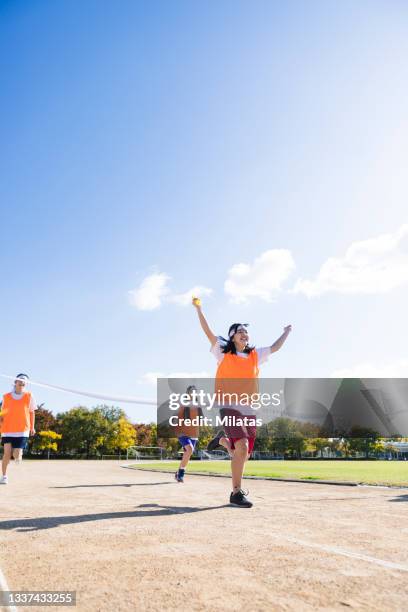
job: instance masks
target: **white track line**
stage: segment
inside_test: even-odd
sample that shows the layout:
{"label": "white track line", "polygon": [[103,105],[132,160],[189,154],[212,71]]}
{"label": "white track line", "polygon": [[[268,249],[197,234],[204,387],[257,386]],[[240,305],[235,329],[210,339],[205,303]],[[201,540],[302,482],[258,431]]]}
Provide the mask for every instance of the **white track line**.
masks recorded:
{"label": "white track line", "polygon": [[[10,590],[3,572],[2,571],[0,567],[0,591],[5,592]],[[13,606],[3,606],[3,610],[7,612],[17,612],[16,608]]]}
{"label": "white track line", "polygon": [[290,537],[285,537],[285,540],[301,546],[318,549],[326,552],[360,560],[375,564],[388,569],[408,572],[408,565],[401,564],[383,560],[360,553],[347,550],[334,546],[325,545],[309,542]]}

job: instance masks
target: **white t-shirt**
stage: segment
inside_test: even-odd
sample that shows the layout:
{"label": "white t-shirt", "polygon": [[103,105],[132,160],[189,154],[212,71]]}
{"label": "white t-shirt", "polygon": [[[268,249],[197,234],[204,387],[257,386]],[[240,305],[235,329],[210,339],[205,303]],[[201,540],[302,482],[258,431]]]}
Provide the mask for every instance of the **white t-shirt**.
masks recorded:
{"label": "white t-shirt", "polygon": [[[224,357],[224,353],[222,352],[222,348],[226,343],[221,337],[217,337],[217,342],[211,347],[210,352],[216,357],[218,364],[222,361]],[[258,365],[265,363],[268,359],[271,353],[270,351],[270,347],[263,347],[261,348],[256,348],[258,359]],[[237,355],[243,358],[248,358],[249,354],[241,352],[237,352]]]}
{"label": "white t-shirt", "polygon": [[[18,432],[8,433],[2,434],[2,437],[28,437],[29,435],[29,431],[27,430],[23,432]],[[29,412],[33,412],[37,409],[37,405],[33,396],[32,394],[31,396],[30,401]],[[13,391],[12,390],[11,394],[14,400],[21,400],[25,394],[25,392],[21,394],[18,394]]]}

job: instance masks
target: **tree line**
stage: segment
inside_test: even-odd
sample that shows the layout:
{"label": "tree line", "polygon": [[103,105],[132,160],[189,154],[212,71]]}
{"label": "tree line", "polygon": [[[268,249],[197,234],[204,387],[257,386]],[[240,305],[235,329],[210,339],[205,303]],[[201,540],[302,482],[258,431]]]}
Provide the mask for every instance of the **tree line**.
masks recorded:
{"label": "tree line", "polygon": [[[135,424],[130,422],[122,409],[113,406],[101,405],[91,408],[78,406],[56,416],[41,404],[36,412],[36,435],[29,439],[28,454],[35,456],[80,456],[90,458],[125,453],[130,446],[141,446],[162,447],[168,456],[175,455],[180,448],[177,438],[162,438],[158,437],[156,424]],[[330,438],[322,436],[322,432],[319,427],[310,423],[302,423],[281,417],[259,428],[254,450],[276,456],[291,458],[328,456],[333,457],[371,456],[385,453],[385,442],[376,431],[357,427],[350,431],[347,437]],[[200,431],[199,448],[204,449],[214,434],[213,429],[209,427],[202,427]]]}
{"label": "tree line", "polygon": [[124,452],[131,446],[157,446],[157,429],[155,424],[134,424],[130,422],[122,409],[110,406],[100,405],[90,409],[82,406],[75,407],[63,413],[54,414],[40,405],[36,412],[35,428],[37,433],[29,439],[27,454],[36,455],[52,455],[66,456],[79,455],[87,458]]}

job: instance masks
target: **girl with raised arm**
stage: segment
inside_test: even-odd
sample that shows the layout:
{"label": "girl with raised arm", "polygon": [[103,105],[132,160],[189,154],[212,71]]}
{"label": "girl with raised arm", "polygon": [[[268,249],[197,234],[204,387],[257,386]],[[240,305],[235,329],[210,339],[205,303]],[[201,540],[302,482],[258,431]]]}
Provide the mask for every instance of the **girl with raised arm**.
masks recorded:
{"label": "girl with raised arm", "polygon": [[[292,329],[291,325],[286,326],[283,333],[271,346],[260,348],[250,346],[247,328],[248,324],[235,323],[230,326],[227,339],[215,335],[210,328],[201,308],[201,301],[197,298],[193,298],[193,305],[196,309],[201,326],[211,345],[211,351],[217,360],[218,365],[215,380],[215,392],[221,397],[229,396],[233,394],[237,397],[243,394],[251,395],[258,392],[258,382],[259,366],[267,361],[270,354],[279,350],[283,345]],[[247,425],[233,425],[235,421],[242,421],[246,411],[241,406],[223,400],[220,412],[222,416],[228,416],[232,424],[225,427],[225,434],[222,430],[210,443],[208,449],[212,450],[220,445],[227,449],[231,457],[232,489],[230,500],[231,504],[242,507],[252,507],[252,503],[247,497],[248,492],[242,491],[242,478],[246,462],[253,450],[256,436],[255,418],[251,409],[246,420]],[[236,420],[237,415],[242,418]]]}

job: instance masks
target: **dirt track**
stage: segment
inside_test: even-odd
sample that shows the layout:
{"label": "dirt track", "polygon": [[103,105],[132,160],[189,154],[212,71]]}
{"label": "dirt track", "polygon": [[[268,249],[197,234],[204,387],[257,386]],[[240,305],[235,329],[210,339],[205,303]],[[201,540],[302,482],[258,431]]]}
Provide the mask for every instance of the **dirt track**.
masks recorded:
{"label": "dirt track", "polygon": [[[77,590],[77,610],[89,612],[96,610],[215,610],[342,610],[347,607],[359,610],[406,610],[408,594],[408,490],[363,488],[247,480],[255,506],[249,510],[226,506],[230,482],[223,478],[189,476],[184,484],[175,483],[171,475],[122,469],[117,462],[26,462],[21,466],[10,466],[10,485],[0,487],[0,566],[11,590]],[[26,608],[26,610],[52,610],[57,608]]]}

